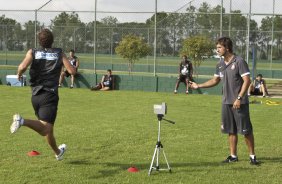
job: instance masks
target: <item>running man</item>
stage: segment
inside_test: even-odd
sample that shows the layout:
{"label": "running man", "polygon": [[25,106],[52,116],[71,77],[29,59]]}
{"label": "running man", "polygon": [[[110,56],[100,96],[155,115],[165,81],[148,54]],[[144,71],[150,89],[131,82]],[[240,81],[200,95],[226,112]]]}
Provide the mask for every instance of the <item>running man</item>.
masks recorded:
{"label": "running man", "polygon": [[250,157],[250,164],[254,165],[258,165],[259,163],[256,159],[254,147],[254,140],[252,124],[251,125],[249,110],[249,103],[247,93],[248,88],[251,82],[250,79],[250,72],[247,63],[240,57],[235,55],[232,48],[233,46],[231,39],[227,37],[222,37],[217,40],[216,44],[217,52],[220,56],[225,58],[220,60],[216,67],[216,71],[213,78],[206,82],[201,84],[197,84],[194,82],[190,82],[192,89],[215,87],[222,79],[223,85],[222,112],[222,119],[221,128],[222,132],[229,135],[229,141],[230,155],[223,161],[224,163],[237,162],[238,161],[237,150],[238,137],[238,133],[244,135],[247,146],[249,151]]}
{"label": "running man", "polygon": [[57,160],[61,160],[66,149],[66,145],[62,144],[58,147],[53,133],[54,131],[54,125],[56,117],[59,98],[58,93],[58,83],[62,66],[64,65],[70,74],[74,75],[76,71],[71,65],[65,55],[60,48],[52,48],[53,40],[54,40],[53,35],[51,31],[47,29],[44,29],[39,32],[38,37],[41,48],[39,49],[34,48],[29,50],[26,55],[22,62],[19,66],[17,75],[19,80],[20,80],[23,74],[27,69],[30,65],[29,73],[30,77],[30,84],[32,88],[32,96],[31,98],[33,107],[38,120],[25,119],[18,114],[13,115],[13,122],[10,128],[11,133],[15,133],[21,126],[25,126],[30,128],[35,131],[41,135],[46,137],[47,142],[54,152]]}

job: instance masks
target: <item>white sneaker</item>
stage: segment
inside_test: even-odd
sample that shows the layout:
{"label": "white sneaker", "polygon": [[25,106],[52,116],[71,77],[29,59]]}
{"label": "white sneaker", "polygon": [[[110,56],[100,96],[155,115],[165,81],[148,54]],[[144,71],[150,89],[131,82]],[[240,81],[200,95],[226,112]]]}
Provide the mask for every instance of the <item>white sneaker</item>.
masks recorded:
{"label": "white sneaker", "polygon": [[186,94],[189,94],[189,91],[186,91]]}
{"label": "white sneaker", "polygon": [[14,133],[21,127],[23,119],[19,114],[15,114],[14,116],[13,114],[13,122],[10,127],[10,132],[13,133]]}
{"label": "white sneaker", "polygon": [[177,94],[177,90],[174,90],[174,94]]}
{"label": "white sneaker", "polygon": [[62,144],[57,148],[60,150],[60,154],[59,155],[55,155],[56,159],[59,161],[63,159],[63,156],[65,152],[67,147],[66,144]]}

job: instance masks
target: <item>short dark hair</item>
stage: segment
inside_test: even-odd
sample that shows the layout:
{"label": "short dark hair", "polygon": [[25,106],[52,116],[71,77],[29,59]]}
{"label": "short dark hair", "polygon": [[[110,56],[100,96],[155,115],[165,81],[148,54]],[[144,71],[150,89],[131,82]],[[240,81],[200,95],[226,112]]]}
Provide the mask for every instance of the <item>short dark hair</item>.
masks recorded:
{"label": "short dark hair", "polygon": [[182,58],[183,56],[186,60],[188,58],[187,55],[183,55]]}
{"label": "short dark hair", "polygon": [[263,77],[262,74],[258,74],[257,77],[261,77],[262,78]]}
{"label": "short dark hair", "polygon": [[49,29],[45,28],[43,29],[38,33],[38,37],[39,43],[43,48],[51,48],[54,40],[53,34],[52,33]]}
{"label": "short dark hair", "polygon": [[107,72],[112,72],[112,70],[110,69],[108,69]]}
{"label": "short dark hair", "polygon": [[72,49],[68,52],[72,52],[75,53],[74,49]]}
{"label": "short dark hair", "polygon": [[223,46],[227,49],[229,50],[229,52],[233,53],[233,45],[232,40],[228,37],[222,37],[217,40],[216,44],[219,44]]}

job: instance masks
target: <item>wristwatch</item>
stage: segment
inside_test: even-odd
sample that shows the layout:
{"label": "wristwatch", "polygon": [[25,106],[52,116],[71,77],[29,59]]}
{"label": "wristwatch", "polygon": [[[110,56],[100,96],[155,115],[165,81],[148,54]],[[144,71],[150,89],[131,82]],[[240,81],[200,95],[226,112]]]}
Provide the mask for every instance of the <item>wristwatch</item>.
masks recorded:
{"label": "wristwatch", "polygon": [[239,96],[238,95],[237,100],[241,100],[242,98],[243,97]]}

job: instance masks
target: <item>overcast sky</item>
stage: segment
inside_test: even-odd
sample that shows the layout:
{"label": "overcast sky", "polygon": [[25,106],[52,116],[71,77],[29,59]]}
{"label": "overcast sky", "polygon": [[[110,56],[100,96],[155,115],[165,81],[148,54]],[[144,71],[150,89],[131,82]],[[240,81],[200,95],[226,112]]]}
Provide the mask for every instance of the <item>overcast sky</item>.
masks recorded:
{"label": "overcast sky", "polygon": [[[152,16],[152,13],[105,13],[106,12],[154,12],[155,8],[155,0],[97,0],[98,4],[97,7],[97,11],[103,11],[104,13],[99,13],[97,18],[99,19],[106,16],[113,16],[118,18],[119,22],[127,22],[136,21],[143,22],[147,19]],[[25,22],[28,20],[34,20],[34,11],[29,12],[15,11],[11,12],[2,10],[34,10],[39,8],[50,0],[0,0],[1,7],[0,8],[0,15],[5,14],[6,17],[13,18],[20,22]],[[94,11],[95,5],[93,0],[53,0],[40,11]],[[191,0],[158,0],[158,11],[174,12],[186,4],[188,4]],[[273,10],[273,0],[252,0],[252,13],[256,13],[271,14]],[[243,13],[247,13],[249,10],[249,0],[223,0],[226,11],[229,12],[230,6],[230,2],[232,2],[231,9],[236,10],[240,9]],[[42,13],[38,12],[38,20],[41,22],[49,22],[59,13]],[[221,4],[221,0],[192,0],[191,5],[199,7],[202,2],[208,2],[212,6]],[[93,20],[93,14],[87,13],[78,14],[83,22],[88,22]],[[281,14],[282,9],[277,7],[282,7],[282,0],[275,0],[275,12]],[[258,21],[265,16],[255,16],[252,18]],[[183,12],[186,8],[182,8],[179,12]]]}

